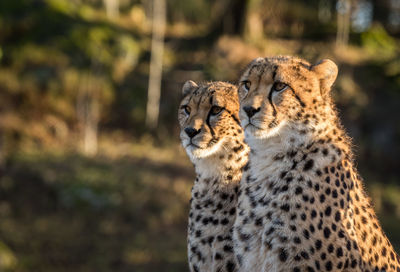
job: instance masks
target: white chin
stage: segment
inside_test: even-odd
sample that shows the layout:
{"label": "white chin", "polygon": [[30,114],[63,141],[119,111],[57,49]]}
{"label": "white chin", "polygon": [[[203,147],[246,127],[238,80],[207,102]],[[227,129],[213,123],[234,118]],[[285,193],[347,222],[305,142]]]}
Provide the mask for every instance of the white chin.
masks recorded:
{"label": "white chin", "polygon": [[199,159],[208,157],[218,152],[222,147],[222,141],[220,140],[215,144],[208,148],[201,148],[191,145],[189,145],[186,149],[187,152],[190,157],[195,159]]}
{"label": "white chin", "polygon": [[287,122],[283,121],[276,126],[270,129],[261,129],[250,124],[246,127],[245,132],[245,136],[248,140],[250,138],[261,139],[265,139],[273,137],[279,134],[279,133],[286,123]]}

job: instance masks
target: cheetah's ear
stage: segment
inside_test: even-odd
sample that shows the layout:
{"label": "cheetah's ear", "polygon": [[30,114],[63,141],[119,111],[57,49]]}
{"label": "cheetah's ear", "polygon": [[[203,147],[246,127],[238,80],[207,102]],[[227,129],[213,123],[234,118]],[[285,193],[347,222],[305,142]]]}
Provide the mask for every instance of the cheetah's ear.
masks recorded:
{"label": "cheetah's ear", "polygon": [[185,82],[182,89],[182,95],[185,96],[191,92],[195,89],[199,87],[198,86],[194,81],[190,80],[189,80]]}
{"label": "cheetah's ear", "polygon": [[324,59],[312,66],[312,71],[314,71],[317,75],[321,83],[320,82],[321,93],[323,96],[330,91],[331,87],[335,81],[338,73],[338,68],[336,64],[332,61],[328,59]]}

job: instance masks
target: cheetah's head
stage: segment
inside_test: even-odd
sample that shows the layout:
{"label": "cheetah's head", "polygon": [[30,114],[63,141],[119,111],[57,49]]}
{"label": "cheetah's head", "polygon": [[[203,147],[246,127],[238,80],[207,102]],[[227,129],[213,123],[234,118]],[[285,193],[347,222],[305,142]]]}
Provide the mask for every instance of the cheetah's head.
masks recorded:
{"label": "cheetah's head", "polygon": [[182,88],[183,98],[180,105],[178,117],[181,129],[180,136],[183,145],[191,159],[198,159],[207,157],[220,151],[224,148],[228,138],[233,139],[242,133],[238,116],[239,106],[238,96],[236,87],[228,83],[220,82],[212,82],[198,85],[192,81],[187,81]]}
{"label": "cheetah's head", "polygon": [[240,115],[242,126],[245,131],[246,138],[265,139],[278,134],[283,128],[291,125],[300,124],[307,126],[315,126],[318,121],[319,116],[317,115],[318,109],[330,101],[330,96],[329,91],[336,78],[338,70],[336,64],[327,59],[321,61],[315,65],[311,65],[307,62],[301,59],[287,56],[278,56],[280,57],[262,58],[257,58],[250,63],[242,75],[239,83]]}

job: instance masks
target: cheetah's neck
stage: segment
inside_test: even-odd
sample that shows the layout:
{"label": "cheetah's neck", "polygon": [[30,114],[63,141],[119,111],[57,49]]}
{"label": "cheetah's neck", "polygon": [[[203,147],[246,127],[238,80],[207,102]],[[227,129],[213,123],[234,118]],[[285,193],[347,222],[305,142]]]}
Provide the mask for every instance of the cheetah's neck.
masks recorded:
{"label": "cheetah's neck", "polygon": [[247,162],[248,158],[249,148],[244,142],[244,140],[240,141],[235,141],[233,140],[226,142],[220,152],[218,152],[206,158],[198,159],[194,162],[196,177],[195,186],[198,184],[206,187],[215,183],[223,187],[232,183],[238,183],[241,178],[242,169]]}

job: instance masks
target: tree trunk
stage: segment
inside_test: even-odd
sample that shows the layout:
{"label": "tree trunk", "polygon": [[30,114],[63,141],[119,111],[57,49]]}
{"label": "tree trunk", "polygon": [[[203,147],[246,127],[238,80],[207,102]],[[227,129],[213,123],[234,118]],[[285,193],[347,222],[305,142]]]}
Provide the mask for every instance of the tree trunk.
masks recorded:
{"label": "tree trunk", "polygon": [[99,87],[92,78],[91,73],[89,73],[84,80],[85,81],[80,87],[78,92],[77,103],[77,113],[78,121],[83,141],[83,151],[85,155],[92,156],[96,155],[98,147],[98,128],[100,108],[98,97]]}
{"label": "tree trunk", "polygon": [[119,17],[119,0],[103,0],[104,2],[105,7],[107,16],[110,19],[115,19]]}
{"label": "tree trunk", "polygon": [[99,92],[97,84],[94,84],[89,92],[86,100],[86,104],[84,134],[84,153],[87,155],[92,156],[96,155],[98,148],[98,134],[99,112],[98,90]]}
{"label": "tree trunk", "polygon": [[350,29],[351,9],[351,0],[338,0],[336,8],[337,10],[337,29],[336,46],[339,47],[343,47],[347,46],[349,38]]}
{"label": "tree trunk", "polygon": [[[91,60],[91,66],[89,71],[83,75],[83,81],[78,90],[77,105],[77,114],[79,126],[81,130],[81,134],[83,139],[83,150],[85,155],[92,156],[96,155],[98,150],[98,126],[100,119],[100,113],[101,109],[100,100],[100,94],[102,90],[102,86],[96,78],[101,76],[103,68],[101,63],[100,63],[93,57]],[[99,47],[99,54],[101,53],[101,49]]]}
{"label": "tree trunk", "polygon": [[151,129],[155,129],[157,127],[159,114],[160,100],[161,89],[162,71],[162,62],[164,46],[164,39],[166,20],[166,4],[165,0],[153,0],[152,36],[151,55],[149,78],[148,87],[148,98],[146,112],[146,126]]}
{"label": "tree trunk", "polygon": [[264,27],[262,18],[260,12],[260,7],[263,3],[262,1],[258,0],[249,0],[248,2],[248,6],[247,11],[245,15],[245,37],[250,40],[257,41],[261,40],[264,36]]}

